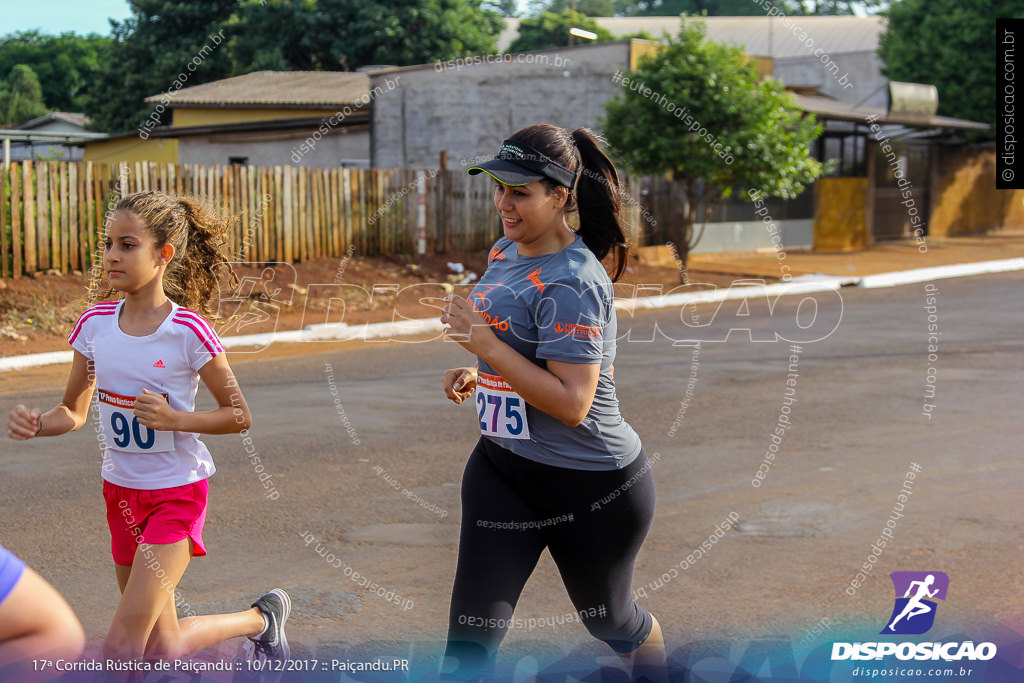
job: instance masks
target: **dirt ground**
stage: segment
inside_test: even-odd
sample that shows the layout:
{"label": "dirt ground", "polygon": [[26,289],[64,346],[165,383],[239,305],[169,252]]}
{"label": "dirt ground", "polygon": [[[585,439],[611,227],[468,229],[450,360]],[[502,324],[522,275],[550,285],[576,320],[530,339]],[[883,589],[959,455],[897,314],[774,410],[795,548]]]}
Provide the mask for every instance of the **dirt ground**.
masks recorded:
{"label": "dirt ground", "polygon": [[[442,296],[441,283],[457,283],[470,272],[480,275],[485,271],[487,252],[482,252],[418,256],[402,255],[368,258],[325,258],[292,265],[236,267],[242,286],[222,288],[221,313],[237,317],[216,327],[222,336],[270,331],[274,321],[257,313],[269,297],[282,310],[277,320],[277,330],[293,330],[312,323],[336,322],[342,314],[346,322],[357,324],[392,320],[395,314],[408,318],[436,316],[436,309],[418,302],[419,297]],[[53,271],[30,277],[0,280],[0,357],[67,350],[66,336],[77,317],[85,309],[89,280],[88,272],[61,275]],[[631,255],[626,272],[615,286],[620,297],[632,285],[661,285],[665,293],[681,283],[678,269],[644,264]],[[727,288],[735,278],[731,275],[689,270],[688,282]],[[369,291],[379,287],[372,297],[360,293],[356,287],[326,288],[309,287],[316,284],[355,285]],[[395,292],[413,285],[423,285],[422,289],[411,290],[416,296],[402,295],[396,300]],[[661,293],[656,287],[637,289],[637,296]],[[446,264],[461,263],[465,269],[461,276]],[[338,302],[329,299],[343,297],[346,310],[340,314]],[[379,290],[382,285],[392,285],[390,289]]]}

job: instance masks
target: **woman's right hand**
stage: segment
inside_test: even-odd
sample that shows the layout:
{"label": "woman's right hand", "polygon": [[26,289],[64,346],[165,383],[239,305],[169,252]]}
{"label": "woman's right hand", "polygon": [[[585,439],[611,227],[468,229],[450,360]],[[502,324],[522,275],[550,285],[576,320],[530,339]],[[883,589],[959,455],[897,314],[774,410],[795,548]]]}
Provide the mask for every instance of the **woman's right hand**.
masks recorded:
{"label": "woman's right hand", "polygon": [[35,437],[40,432],[42,412],[38,409],[29,409],[22,404],[18,404],[10,411],[8,421],[8,434],[9,438],[17,440],[26,440]]}
{"label": "woman's right hand", "polygon": [[460,368],[450,369],[445,372],[443,378],[444,392],[448,398],[457,404],[460,404],[474,392],[477,384],[477,367],[464,367]]}

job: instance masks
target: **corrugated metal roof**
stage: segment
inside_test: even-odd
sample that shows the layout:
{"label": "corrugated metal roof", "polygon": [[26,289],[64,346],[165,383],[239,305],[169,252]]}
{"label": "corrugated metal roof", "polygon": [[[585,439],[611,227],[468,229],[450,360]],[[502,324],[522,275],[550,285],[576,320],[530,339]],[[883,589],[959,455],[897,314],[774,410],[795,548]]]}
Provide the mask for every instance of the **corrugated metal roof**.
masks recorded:
{"label": "corrugated metal roof", "polygon": [[[706,24],[708,40],[744,48],[747,54],[778,59],[812,56],[815,48],[820,47],[829,55],[877,51],[879,36],[885,27],[884,18],[877,16],[864,17],[804,16],[778,17],[756,16],[752,17],[704,17],[699,19]],[[681,19],[677,17],[597,17],[592,20],[618,38],[645,30],[656,41],[666,32],[673,36],[678,35]],[[519,19],[507,19],[505,30],[499,35],[499,51],[505,51],[518,34]]]}
{"label": "corrugated metal roof", "polygon": [[866,125],[868,116],[874,116],[878,124],[899,124],[914,128],[939,127],[969,130],[986,130],[990,128],[989,124],[941,116],[933,116],[927,121],[903,118],[897,115],[889,115],[885,109],[863,105],[855,107],[828,97],[800,95],[794,95],[795,100],[802,110],[828,118],[858,122]]}
{"label": "corrugated metal roof", "polygon": [[[332,108],[338,106],[353,105],[369,95],[370,79],[366,73],[356,72],[259,71],[171,92],[171,106],[184,105],[235,107],[248,106],[296,106]],[[165,94],[161,93],[147,98],[146,103],[158,103]]]}
{"label": "corrugated metal roof", "polygon": [[20,125],[20,129],[32,129],[45,124],[55,121],[62,121],[66,123],[84,128],[92,120],[83,113],[71,112],[51,112],[51,113],[35,118]]}

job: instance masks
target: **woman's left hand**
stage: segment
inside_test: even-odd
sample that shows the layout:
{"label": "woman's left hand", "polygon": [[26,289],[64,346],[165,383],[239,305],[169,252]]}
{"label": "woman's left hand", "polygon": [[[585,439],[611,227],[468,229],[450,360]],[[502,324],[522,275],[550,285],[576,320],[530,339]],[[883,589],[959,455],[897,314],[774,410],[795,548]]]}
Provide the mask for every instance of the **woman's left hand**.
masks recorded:
{"label": "woman's left hand", "polygon": [[482,357],[486,356],[488,350],[499,340],[486,321],[470,302],[459,296],[453,294],[446,297],[448,304],[440,318],[441,323],[449,326],[442,331],[445,335],[461,344],[465,349],[478,356]]}
{"label": "woman's left hand", "polygon": [[144,389],[142,394],[135,397],[134,412],[140,424],[158,431],[175,431],[175,419],[177,412],[171,408],[163,395]]}

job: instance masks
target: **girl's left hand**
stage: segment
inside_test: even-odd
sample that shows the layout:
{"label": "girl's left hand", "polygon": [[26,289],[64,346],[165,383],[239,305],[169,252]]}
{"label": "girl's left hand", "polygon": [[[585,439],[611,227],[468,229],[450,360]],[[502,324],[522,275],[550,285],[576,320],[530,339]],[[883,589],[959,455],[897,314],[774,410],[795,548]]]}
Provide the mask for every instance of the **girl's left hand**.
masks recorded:
{"label": "girl's left hand", "polygon": [[158,431],[173,431],[177,412],[171,408],[163,395],[144,389],[142,394],[135,397],[134,413],[140,424]]}
{"label": "girl's left hand", "polygon": [[478,356],[484,357],[487,351],[498,339],[493,331],[485,320],[469,301],[456,295],[450,295],[445,299],[449,302],[440,318],[441,323],[450,325],[442,331],[448,337],[461,344],[465,349]]}

